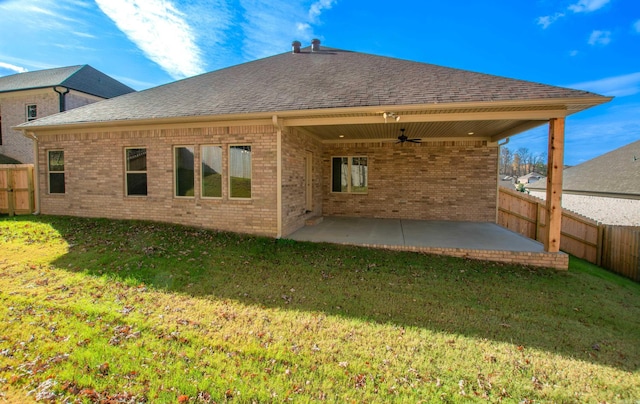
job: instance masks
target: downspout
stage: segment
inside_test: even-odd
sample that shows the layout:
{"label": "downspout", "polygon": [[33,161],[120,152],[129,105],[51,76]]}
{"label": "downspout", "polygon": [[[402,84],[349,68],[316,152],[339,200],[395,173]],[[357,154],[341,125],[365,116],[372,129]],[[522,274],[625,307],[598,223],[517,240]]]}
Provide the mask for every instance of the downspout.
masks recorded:
{"label": "downspout", "polygon": [[277,227],[276,238],[279,239],[282,237],[282,130],[283,128],[281,119],[279,119],[277,115],[272,115],[272,121],[277,133],[276,145],[277,147],[276,151],[277,179],[276,212],[277,222]]}
{"label": "downspout", "polygon": [[59,94],[59,112],[64,112],[66,109],[66,99],[65,95],[69,93],[69,88],[63,87],[65,91],[64,92],[58,91],[57,87],[55,86],[54,85],[53,89],[55,92]]}
{"label": "downspout", "polygon": [[34,210],[33,215],[40,215],[40,199],[39,176],[39,162],[38,143],[38,139],[34,132],[28,132],[27,130],[23,130],[23,136],[33,139],[34,157],[34,171],[33,175],[34,199]]}
{"label": "downspout", "polygon": [[[500,167],[501,147],[506,145],[509,143],[510,139],[508,136],[503,143],[498,143],[498,160],[496,177],[500,175],[499,171]],[[496,205],[497,207],[496,212],[496,216],[495,221],[497,225],[499,222],[499,204],[500,192],[499,187],[500,189],[499,181],[497,185],[496,200]]]}

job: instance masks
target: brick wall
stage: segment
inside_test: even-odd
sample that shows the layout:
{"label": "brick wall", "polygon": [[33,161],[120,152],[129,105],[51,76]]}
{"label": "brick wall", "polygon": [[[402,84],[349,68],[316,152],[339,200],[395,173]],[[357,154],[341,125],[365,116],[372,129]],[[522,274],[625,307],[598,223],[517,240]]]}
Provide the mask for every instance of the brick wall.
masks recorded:
{"label": "brick wall", "polygon": [[[169,222],[201,227],[271,236],[276,236],[276,137],[272,126],[249,126],[245,127],[143,130],[52,135],[39,135],[39,177],[42,213],[47,214],[149,220]],[[228,146],[232,145],[252,145],[252,198],[247,200],[229,199],[227,175],[228,169]],[[200,145],[219,145],[223,147],[223,176],[222,199],[200,199]],[[124,147],[136,147],[147,148],[147,171],[148,195],[143,197],[125,197]],[[195,145],[195,197],[183,198],[174,197],[173,149],[175,145]],[[66,191],[65,195],[49,195],[47,189],[46,152],[51,149],[63,149],[65,153],[65,169]]]}
{"label": "brick wall", "polygon": [[18,92],[8,97],[3,97],[0,101],[0,112],[2,115],[2,144],[0,148],[1,153],[18,160],[26,164],[30,164],[34,162],[33,153],[33,141],[23,136],[21,131],[12,130],[11,127],[26,122],[26,105],[33,104],[37,105],[37,117],[42,117],[59,112],[59,106],[57,94],[50,90],[46,92],[26,92],[22,93]]}
{"label": "brick wall", "polygon": [[[323,156],[323,214],[327,215],[381,218],[398,218],[428,220],[441,220],[495,222],[497,198],[497,146],[492,146],[482,141],[441,141],[416,144],[374,143],[340,144],[326,145]],[[339,156],[368,156],[369,175],[368,194],[331,193],[331,158]]]}
{"label": "brick wall", "polygon": [[[0,148],[1,153],[27,164],[34,163],[33,141],[23,136],[21,131],[10,129],[26,121],[26,106],[34,103],[37,107],[37,119],[59,112],[59,95],[50,89],[36,91],[22,91],[4,95],[0,100],[0,112],[2,119],[2,144]],[[100,98],[76,92],[70,92],[66,97],[66,109],[71,109],[92,103],[101,100]]]}
{"label": "brick wall", "polygon": [[[314,139],[303,135],[292,129],[283,133],[282,140],[282,167],[283,171],[282,184],[283,224],[282,235],[285,236],[304,226],[306,219],[322,215],[322,144]],[[311,213],[306,211],[305,175],[305,160],[306,152],[311,152],[313,161],[312,166],[312,187],[313,200]]]}

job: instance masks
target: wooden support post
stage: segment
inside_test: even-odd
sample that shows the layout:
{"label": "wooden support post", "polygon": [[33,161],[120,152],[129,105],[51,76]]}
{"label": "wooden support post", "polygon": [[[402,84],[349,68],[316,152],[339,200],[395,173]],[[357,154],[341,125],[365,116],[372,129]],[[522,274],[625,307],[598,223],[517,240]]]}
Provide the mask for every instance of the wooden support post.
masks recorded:
{"label": "wooden support post", "polygon": [[548,252],[559,252],[560,248],[562,209],[561,205],[564,145],[564,118],[555,118],[550,120],[549,125],[548,152],[548,167],[546,197],[547,221],[546,231],[547,231],[544,247],[544,250]]}

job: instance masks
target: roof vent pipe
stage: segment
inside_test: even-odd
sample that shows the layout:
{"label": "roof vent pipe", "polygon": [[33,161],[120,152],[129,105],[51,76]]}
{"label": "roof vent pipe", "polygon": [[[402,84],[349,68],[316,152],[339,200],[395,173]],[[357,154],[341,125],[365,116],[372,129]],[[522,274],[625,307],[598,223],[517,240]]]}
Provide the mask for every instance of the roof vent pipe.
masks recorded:
{"label": "roof vent pipe", "polygon": [[292,44],[292,53],[300,53],[301,42],[297,41],[293,41]]}
{"label": "roof vent pipe", "polygon": [[313,39],[311,43],[311,48],[312,52],[316,52],[320,50],[320,40],[318,39]]}

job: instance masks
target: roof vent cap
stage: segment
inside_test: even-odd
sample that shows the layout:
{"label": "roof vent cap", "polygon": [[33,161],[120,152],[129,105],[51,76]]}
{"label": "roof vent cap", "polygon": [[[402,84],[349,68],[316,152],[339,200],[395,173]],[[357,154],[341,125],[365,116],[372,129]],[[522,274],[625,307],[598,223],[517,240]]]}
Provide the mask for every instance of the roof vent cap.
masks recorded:
{"label": "roof vent cap", "polygon": [[300,53],[301,42],[297,41],[293,41],[292,44],[292,53]]}
{"label": "roof vent cap", "polygon": [[311,51],[314,52],[320,51],[320,40],[316,38],[317,39],[313,39],[311,43]]}

